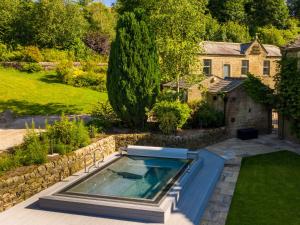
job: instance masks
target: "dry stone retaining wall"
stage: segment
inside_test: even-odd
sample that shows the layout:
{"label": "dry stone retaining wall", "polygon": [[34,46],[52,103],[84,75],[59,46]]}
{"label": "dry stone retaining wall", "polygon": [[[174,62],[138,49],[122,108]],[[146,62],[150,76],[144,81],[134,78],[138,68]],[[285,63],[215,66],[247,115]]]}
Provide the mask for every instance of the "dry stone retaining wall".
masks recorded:
{"label": "dry stone retaining wall", "polygon": [[[92,153],[95,149],[99,148],[103,150],[105,156],[109,155],[119,149],[119,147],[124,147],[130,144],[175,147],[182,147],[194,149],[203,147],[210,144],[223,140],[227,137],[225,128],[220,128],[218,129],[195,131],[192,135],[178,136],[170,136],[146,133],[142,134],[125,134],[110,136],[100,140],[86,147],[82,148],[64,156],[57,156],[51,159],[46,163],[42,165],[25,167],[19,168],[0,176],[0,212],[5,210],[21,202],[39,192],[84,168],[84,156],[87,155],[87,163],[88,165],[92,164],[93,159],[93,155],[87,153]],[[98,160],[102,157],[98,151],[96,151],[96,157]]]}
{"label": "dry stone retaining wall", "polygon": [[[78,150],[68,155],[63,156],[59,156],[40,166],[32,166],[23,171],[18,172],[13,175],[8,174],[0,178],[0,212],[3,211],[41,191],[80,170],[84,168],[84,155],[92,151],[100,146],[103,149],[104,155],[109,155],[115,151],[115,142],[114,137],[111,136],[104,139],[100,140],[93,144]],[[87,155],[87,163],[91,164],[93,159],[93,155]],[[99,152],[95,155],[98,159],[101,157]]]}

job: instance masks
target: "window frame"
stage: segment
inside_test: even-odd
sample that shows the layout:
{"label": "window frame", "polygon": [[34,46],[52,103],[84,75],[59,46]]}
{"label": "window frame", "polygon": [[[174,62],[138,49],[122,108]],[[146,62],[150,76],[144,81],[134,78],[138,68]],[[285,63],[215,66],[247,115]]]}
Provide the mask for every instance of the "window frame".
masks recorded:
{"label": "window frame", "polygon": [[[212,74],[212,59],[203,59],[203,74],[207,76],[211,76]],[[207,74],[205,70],[208,69],[209,72]],[[208,67],[205,62],[209,62],[209,63]]]}
{"label": "window frame", "polygon": [[[223,76],[224,78],[228,78],[231,77],[231,64],[223,64]],[[225,69],[224,71],[225,66],[228,67],[228,76],[225,76]]]}
{"label": "window frame", "polygon": [[[241,75],[247,75],[249,72],[249,63],[250,65],[249,60],[242,60],[241,73]],[[248,72],[244,73],[245,71],[243,70],[245,70]],[[246,63],[246,66],[243,64]]]}
{"label": "window frame", "polygon": [[[263,65],[263,75],[266,76],[270,76],[271,66],[271,61],[269,60],[264,60]],[[267,71],[267,72],[264,71],[268,70]],[[266,65],[267,62],[267,67]]]}

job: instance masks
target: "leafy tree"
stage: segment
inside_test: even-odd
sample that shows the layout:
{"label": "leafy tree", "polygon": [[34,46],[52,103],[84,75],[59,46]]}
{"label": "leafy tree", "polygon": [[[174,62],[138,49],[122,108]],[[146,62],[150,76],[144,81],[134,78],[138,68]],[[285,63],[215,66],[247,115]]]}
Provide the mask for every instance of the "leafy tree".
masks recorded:
{"label": "leafy tree", "polygon": [[18,6],[17,11],[15,11],[16,15],[15,15],[11,25],[11,32],[8,32],[7,35],[6,42],[10,44],[17,45],[17,44],[26,45],[34,45],[34,40],[33,42],[34,37],[33,24],[34,24],[33,17],[33,10],[35,3],[31,1],[20,1],[19,5]]}
{"label": "leafy tree", "polygon": [[247,19],[247,15],[245,10],[245,6],[246,0],[227,0],[224,4],[224,17],[226,21],[231,21],[244,23]]}
{"label": "leafy tree", "polygon": [[230,21],[223,24],[221,30],[222,34],[221,36],[223,40],[223,41],[236,42],[243,42],[243,43],[251,41],[251,37],[250,36],[248,27],[235,22]]}
{"label": "leafy tree", "polygon": [[[120,0],[117,5],[117,9],[119,13],[123,13],[127,11],[131,11],[137,8],[143,8],[146,12],[150,19],[150,26],[155,30],[157,44],[160,56],[160,62],[163,81],[168,81],[176,79],[178,84],[180,79],[181,78],[189,75],[196,62],[196,55],[195,53],[200,51],[201,36],[205,35],[205,26],[204,21],[207,2],[206,0],[184,0],[180,1],[176,0],[152,0],[148,1],[144,0],[139,1],[133,0]],[[177,85],[178,91],[179,93],[179,85]]]}
{"label": "leafy tree", "polygon": [[134,10],[139,8],[144,10],[144,11],[147,15],[151,15],[157,8],[158,6],[158,2],[162,0],[118,0],[115,7],[116,7],[116,9],[119,14],[123,14],[126,12],[133,12]]}
{"label": "leafy tree", "polygon": [[288,7],[285,0],[251,0],[253,1],[252,6],[252,20],[255,26],[263,26],[272,25],[278,28],[283,28],[286,26],[289,16],[289,14]]}
{"label": "leafy tree", "polygon": [[76,43],[76,39],[81,39],[86,31],[87,24],[83,16],[83,13],[79,5],[68,1],[60,0],[54,0],[50,1],[46,0],[41,0],[36,3],[34,9],[33,28],[34,36],[34,40],[39,46],[44,47],[55,47],[68,48]]}
{"label": "leafy tree", "polygon": [[10,35],[12,31],[12,25],[14,20],[16,20],[17,14],[20,4],[20,0],[0,0],[0,40],[6,40],[9,33]]}
{"label": "leafy tree", "polygon": [[279,46],[283,46],[287,44],[296,38],[299,32],[299,28],[292,25],[289,29],[283,30],[277,29],[277,28],[273,26],[269,26],[258,28],[257,32],[259,35],[263,43],[272,44]]}
{"label": "leafy tree", "polygon": [[160,78],[158,58],[155,42],[155,38],[152,31],[148,28],[148,22],[139,10],[134,13],[130,12],[124,13],[124,15],[120,16],[117,26],[117,32],[115,41],[113,42],[109,61],[109,65],[107,79],[107,87],[109,100],[115,112],[124,122],[133,127],[143,127],[146,120],[146,112],[151,109],[159,92],[160,82]]}
{"label": "leafy tree", "polygon": [[113,39],[115,35],[116,18],[116,14],[112,8],[107,7],[103,4],[98,2],[99,3],[94,2],[96,3],[89,4],[86,8],[87,14],[87,18],[89,22],[90,26],[90,31],[96,32],[103,35],[107,36],[111,39]]}
{"label": "leafy tree", "polygon": [[199,43],[201,42],[201,35],[199,35],[205,31],[205,26],[202,21],[205,13],[206,5],[206,1],[190,0],[184,0],[180,1],[172,0],[168,0],[159,2],[158,10],[150,16],[154,28],[157,35],[157,42],[161,59],[161,69],[164,81],[176,79],[177,81],[177,91],[179,94],[179,80],[191,74],[196,62],[196,53],[201,51]]}

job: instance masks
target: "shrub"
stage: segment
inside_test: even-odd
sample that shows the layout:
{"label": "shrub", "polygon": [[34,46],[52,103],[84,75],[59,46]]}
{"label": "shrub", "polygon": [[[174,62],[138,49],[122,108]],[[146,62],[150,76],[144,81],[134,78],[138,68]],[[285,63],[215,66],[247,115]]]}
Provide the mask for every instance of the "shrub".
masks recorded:
{"label": "shrub", "polygon": [[84,39],[85,44],[90,48],[96,52],[100,54],[108,54],[110,49],[110,43],[109,36],[98,32],[97,32],[92,31],[87,33]]}
{"label": "shrub", "polygon": [[75,59],[74,52],[70,51],[54,49],[44,49],[40,51],[44,59],[44,61],[49,62],[53,62],[70,61],[74,61]]}
{"label": "shrub", "polygon": [[65,76],[68,75],[73,68],[73,63],[72,61],[64,60],[62,61],[58,64],[56,68],[56,72],[60,79],[63,81]]}
{"label": "shrub", "polygon": [[89,124],[94,126],[98,128],[99,129],[105,128],[109,128],[113,126],[113,124],[117,123],[119,121],[117,116],[108,101],[104,102],[99,102],[93,109],[91,115],[93,117],[92,121],[89,122]]}
{"label": "shrub", "polygon": [[43,61],[43,57],[41,53],[40,52],[39,48],[35,46],[26,46],[22,51],[23,57],[23,61],[28,62],[39,62]]}
{"label": "shrub", "polygon": [[21,66],[20,70],[24,72],[32,73],[41,71],[42,70],[43,70],[42,66],[40,64],[36,63],[22,63]]}
{"label": "shrub", "polygon": [[193,128],[215,128],[224,126],[224,113],[215,109],[215,108],[204,102],[205,103],[200,103],[196,106],[190,123]]}
{"label": "shrub", "polygon": [[27,128],[27,132],[24,138],[24,141],[21,147],[17,149],[15,153],[15,157],[22,165],[41,164],[47,161],[47,156],[49,147],[49,143],[47,138],[43,135],[39,133],[37,133],[34,129],[34,123],[31,130]]}
{"label": "shrub", "polygon": [[174,113],[172,112],[167,112],[161,117],[159,123],[160,121],[159,127],[161,131],[165,134],[170,135],[168,134],[173,134],[175,133],[177,129],[178,123],[177,119]]}
{"label": "shrub", "polygon": [[9,154],[1,154],[0,159],[0,172],[7,171],[19,165],[19,163],[14,156],[15,155]]}
{"label": "shrub", "polygon": [[94,90],[101,91],[105,91],[106,89],[106,74],[97,72],[97,69],[100,70],[96,64],[90,63],[83,63],[83,65],[81,68],[77,67],[74,67],[72,62],[67,61],[63,61],[57,66],[56,71],[57,74],[62,81],[67,84],[77,87],[88,87]]}
{"label": "shrub", "polygon": [[[165,101],[161,101],[163,102],[156,103],[153,109],[153,112],[157,119],[160,125],[163,123],[167,124],[167,121],[172,121],[172,117],[169,113],[171,112],[176,118],[176,128],[180,128],[185,124],[187,120],[190,116],[191,111],[187,104],[180,103],[179,101],[171,102]],[[168,114],[168,119],[164,117]],[[166,125],[162,125],[163,127]]]}
{"label": "shrub", "polygon": [[[83,147],[89,144],[90,142],[89,133],[88,129],[84,126],[84,124],[82,120],[76,120],[70,121],[67,117],[63,115],[61,118],[61,120],[57,121],[52,125],[51,126],[47,126],[46,130],[46,134],[49,139],[50,139],[54,150],[54,146],[57,145],[63,144],[68,146],[69,148],[67,152],[74,150],[78,148]],[[57,147],[60,148],[62,147]]]}
{"label": "shrub", "polygon": [[0,61],[7,61],[9,58],[8,53],[9,53],[6,45],[0,42]]}

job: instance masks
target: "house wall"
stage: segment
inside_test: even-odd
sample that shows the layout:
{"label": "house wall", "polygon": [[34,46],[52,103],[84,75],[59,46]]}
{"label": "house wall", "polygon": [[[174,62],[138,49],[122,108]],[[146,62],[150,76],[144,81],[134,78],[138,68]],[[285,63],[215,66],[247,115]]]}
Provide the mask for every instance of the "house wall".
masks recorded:
{"label": "house wall", "polygon": [[271,132],[271,125],[272,121],[271,110],[261,104],[256,103],[250,96],[249,97],[243,87],[239,87],[233,91],[228,94],[228,99],[226,107],[226,124],[229,131],[231,135],[236,135],[237,129],[248,128],[254,128],[258,129],[260,134],[265,134]]}
{"label": "house wall", "polygon": [[[278,61],[282,58],[278,57],[268,57],[265,52],[260,45],[256,45],[260,47],[260,54],[255,54],[251,52],[251,49],[249,49],[249,53],[244,56],[216,55],[199,55],[198,59],[203,65],[203,59],[212,59],[212,74],[219,77],[224,78],[223,69],[224,64],[229,64],[231,68],[231,77],[245,77],[245,75],[241,75],[242,64],[242,60],[249,60],[249,72],[260,77],[264,83],[274,89],[274,77],[277,73],[278,69]],[[264,60],[270,60],[270,76],[263,75],[263,66]]]}
{"label": "house wall", "polygon": [[[245,128],[254,128],[258,129],[260,134],[265,134],[271,132],[271,111],[264,106],[253,101],[247,94],[242,86],[232,91],[226,95],[227,100],[225,112],[225,122],[227,130],[230,136],[236,136],[237,130]],[[224,111],[224,101],[222,96],[218,96],[217,98],[213,98],[213,96],[210,96],[210,101],[214,107],[221,111]]]}

